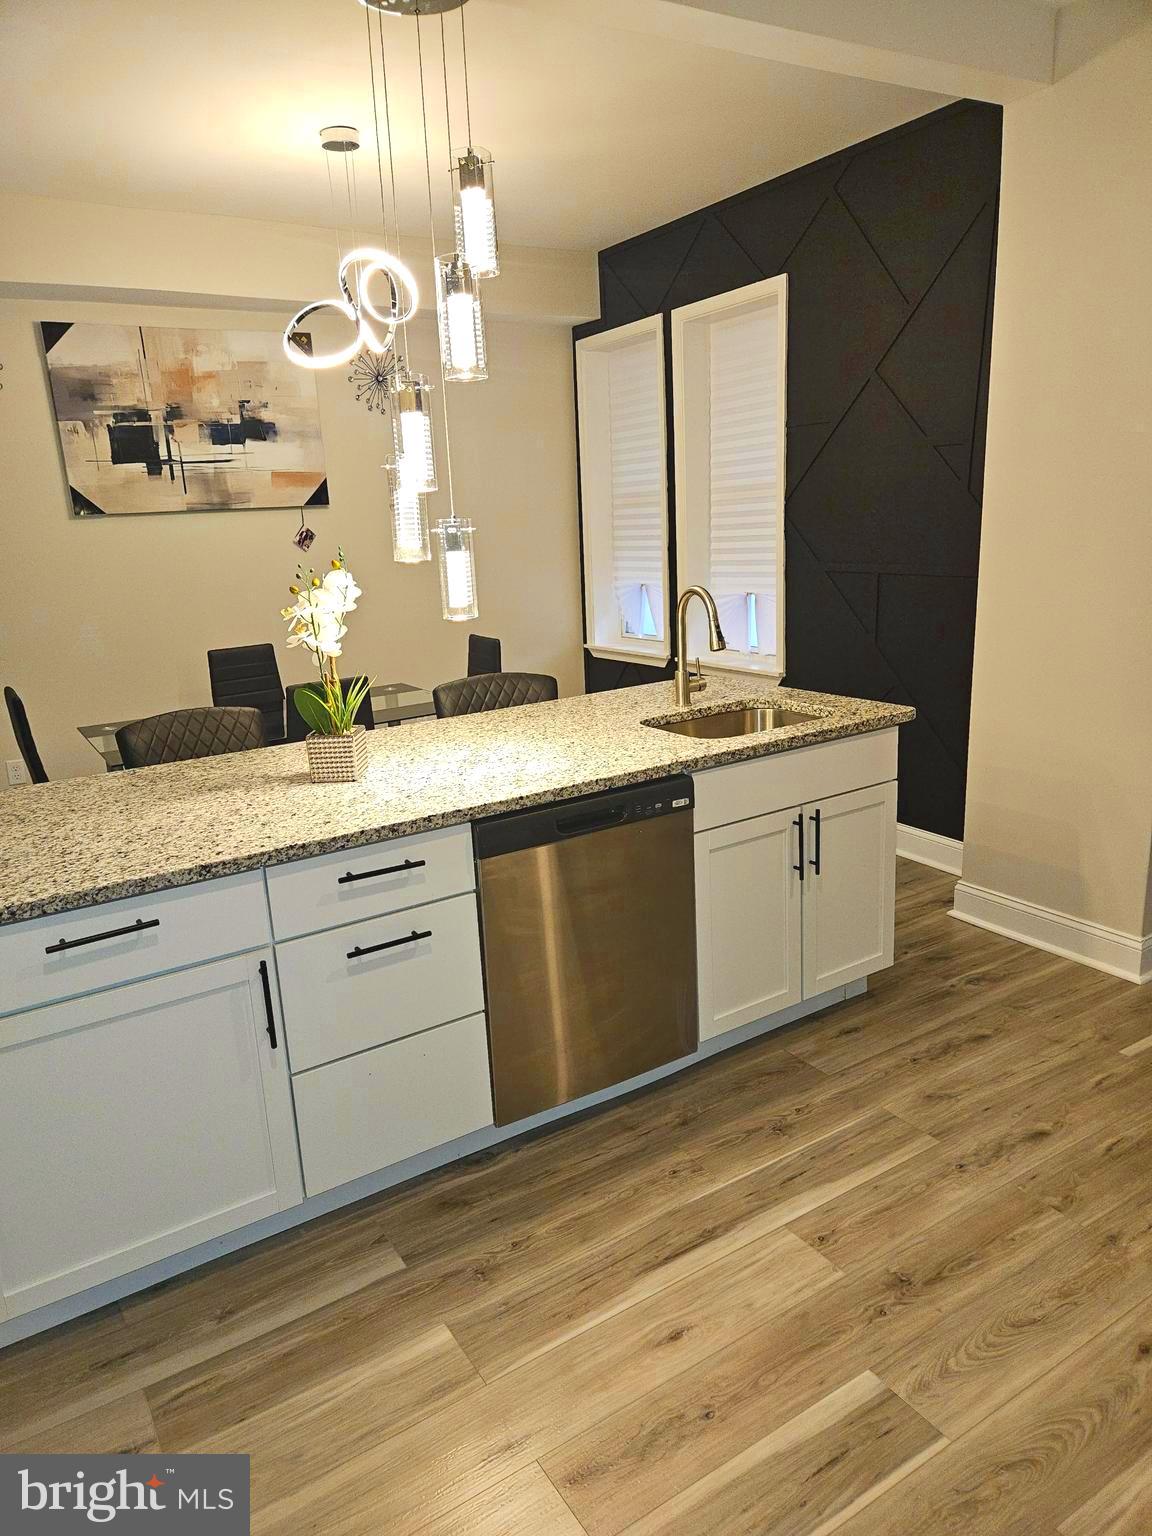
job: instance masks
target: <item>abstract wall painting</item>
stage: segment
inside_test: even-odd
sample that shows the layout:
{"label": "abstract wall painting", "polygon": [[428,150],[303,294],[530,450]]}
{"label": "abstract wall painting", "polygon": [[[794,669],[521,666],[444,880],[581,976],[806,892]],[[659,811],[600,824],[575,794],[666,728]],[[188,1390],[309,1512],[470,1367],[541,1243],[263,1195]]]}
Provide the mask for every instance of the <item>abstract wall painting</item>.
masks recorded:
{"label": "abstract wall painting", "polygon": [[79,516],[303,507],[329,504],[314,376],[287,362],[278,332],[52,322],[41,322],[41,331],[74,515]]}

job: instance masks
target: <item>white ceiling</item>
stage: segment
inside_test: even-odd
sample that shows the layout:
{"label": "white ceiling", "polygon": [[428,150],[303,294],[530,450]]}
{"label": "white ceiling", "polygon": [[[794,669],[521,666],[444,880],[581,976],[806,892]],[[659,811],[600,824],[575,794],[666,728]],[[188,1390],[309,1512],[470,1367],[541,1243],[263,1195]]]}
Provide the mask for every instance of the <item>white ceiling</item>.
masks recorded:
{"label": "white ceiling", "polygon": [[[8,147],[0,183],[12,190],[119,205],[187,210],[306,223],[328,223],[327,167],[315,134],[325,123],[352,122],[365,131],[365,147],[357,157],[362,206],[378,205],[366,42],[366,11],[353,0],[89,0],[0,0],[0,114]],[[496,155],[501,233],[511,243],[597,249],[936,108],[944,96],[532,12],[522,1],[471,0],[467,12],[474,137]],[[385,24],[405,228],[426,228],[415,23],[390,17]],[[445,154],[438,21],[423,23],[430,78],[434,151]],[[446,18],[451,62],[458,60],[459,17]]]}

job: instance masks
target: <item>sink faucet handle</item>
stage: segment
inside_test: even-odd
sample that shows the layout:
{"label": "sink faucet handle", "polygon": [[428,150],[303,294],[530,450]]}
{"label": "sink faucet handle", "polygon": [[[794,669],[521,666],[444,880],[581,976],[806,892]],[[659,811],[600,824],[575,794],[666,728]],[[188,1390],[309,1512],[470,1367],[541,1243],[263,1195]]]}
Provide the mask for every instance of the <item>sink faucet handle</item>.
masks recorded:
{"label": "sink faucet handle", "polygon": [[707,680],[703,677],[701,663],[698,655],[695,660],[695,671],[694,675],[690,675],[689,685],[690,691],[695,692],[702,690],[707,687]]}

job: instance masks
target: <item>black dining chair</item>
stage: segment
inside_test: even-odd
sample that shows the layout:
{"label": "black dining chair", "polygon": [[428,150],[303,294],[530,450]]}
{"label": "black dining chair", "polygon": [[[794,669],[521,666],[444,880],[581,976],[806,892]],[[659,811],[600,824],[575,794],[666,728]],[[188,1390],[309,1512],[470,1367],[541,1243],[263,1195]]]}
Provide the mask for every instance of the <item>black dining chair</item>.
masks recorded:
{"label": "black dining chair", "polygon": [[263,717],[259,709],[248,707],[233,708],[204,707],[179,710],[148,717],[120,727],[115,733],[118,748],[125,768],[134,768],[219,755],[262,747],[265,743]]}
{"label": "black dining chair", "polygon": [[558,695],[557,679],[546,675],[512,672],[496,672],[458,679],[433,688],[433,699],[438,718],[483,712],[556,699]]}
{"label": "black dining chair", "polygon": [[[295,706],[295,694],[300,687],[315,687],[319,684],[298,684],[289,686],[287,703],[285,740],[289,742],[302,741],[308,735],[310,728]],[[359,705],[354,721],[369,730],[375,729],[371,695],[368,691]],[[341,686],[345,696],[356,683],[363,681],[362,677],[354,677],[341,680]]]}
{"label": "black dining chair", "polygon": [[468,639],[467,671],[469,676],[487,673],[497,673],[501,671],[502,661],[502,649],[500,640],[496,638],[470,633]]}
{"label": "black dining chair", "polygon": [[48,777],[31,731],[26,710],[21,698],[12,687],[4,686],[4,696],[13,732],[18,748],[32,783],[41,784],[48,782]]}
{"label": "black dining chair", "polygon": [[266,742],[274,742],[285,738],[285,692],[279,673],[274,646],[269,643],[209,649],[207,655],[213,705],[223,707],[253,707],[259,709],[263,717]]}

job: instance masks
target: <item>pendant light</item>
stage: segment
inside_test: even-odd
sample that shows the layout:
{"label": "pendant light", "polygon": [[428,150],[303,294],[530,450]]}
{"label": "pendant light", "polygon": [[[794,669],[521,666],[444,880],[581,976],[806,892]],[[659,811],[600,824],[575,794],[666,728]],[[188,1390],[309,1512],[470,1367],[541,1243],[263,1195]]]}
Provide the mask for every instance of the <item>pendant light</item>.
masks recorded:
{"label": "pendant light", "polygon": [[469,144],[465,150],[453,152],[453,196],[458,254],[469,266],[475,278],[482,280],[499,275],[499,260],[493,188],[493,164],[491,155],[483,148]]}
{"label": "pendant light", "polygon": [[[448,289],[441,276],[457,258],[454,252],[452,257],[436,260],[438,296],[443,293],[444,302],[437,305],[441,344],[440,355],[445,434],[445,462],[447,482],[448,515],[437,522],[433,530],[437,539],[443,618],[451,622],[475,620],[479,615],[476,591],[474,539],[475,529],[471,521],[458,517],[455,506],[452,472],[447,383],[451,376],[445,343],[449,336],[450,321],[460,324],[461,309],[447,310]],[[436,244],[435,218],[432,187],[421,19],[417,15],[417,44],[430,242],[434,251]],[[471,332],[474,364],[483,358],[483,333],[474,326]],[[441,20],[442,55],[445,65],[444,80],[446,113],[448,98],[448,88],[443,18]],[[448,140],[451,144],[451,127],[448,123]],[[480,315],[477,306],[470,314]]]}
{"label": "pendant light", "polygon": [[[405,322],[388,372],[386,388],[390,411],[394,458],[387,470],[394,560],[402,565],[429,562],[432,557],[425,494],[438,488],[430,400],[431,385],[423,375],[411,372],[407,360],[407,327]],[[377,23],[380,66],[395,248],[399,252],[401,247],[388,78],[382,26],[378,16]],[[387,240],[389,229],[389,202],[386,197],[371,11],[377,7],[367,7],[367,33],[373,117],[375,131],[381,217]]]}
{"label": "pendant light", "polygon": [[493,161],[488,150],[474,144],[472,134],[465,12],[460,6],[460,34],[467,140],[467,146],[462,150],[451,151],[453,194],[457,249],[458,254],[478,280],[485,280],[499,275],[499,261],[494,194]]}
{"label": "pendant light", "polygon": [[469,382],[486,380],[488,376],[484,326],[478,279],[472,268],[457,252],[436,258],[435,265],[438,321],[441,351],[445,380],[451,382]]}
{"label": "pendant light", "polygon": [[471,522],[458,519],[454,513],[436,523],[434,530],[438,540],[443,616],[445,620],[455,622],[475,620],[479,615],[476,591],[474,547],[473,542],[475,530]]}
{"label": "pendant light", "polygon": [[431,553],[425,496],[407,479],[404,465],[386,465],[389,479],[392,519],[393,556],[396,563],[409,564],[425,562],[431,559]]}
{"label": "pendant light", "polygon": [[400,366],[393,377],[390,390],[393,439],[396,465],[402,472],[406,482],[421,493],[434,492],[438,489],[430,398],[431,387],[425,376],[410,373],[406,366]]}
{"label": "pendant light", "polygon": [[[466,383],[486,380],[488,376],[483,316],[479,286],[480,274],[473,269],[462,249],[464,231],[463,213],[455,199],[459,178],[454,176],[454,222],[456,227],[457,247],[452,254],[435,257],[437,316],[444,381]],[[441,16],[441,46],[447,145],[451,156],[452,132],[445,23]],[[477,205],[469,207],[469,231],[475,236],[481,226],[473,215],[483,213]],[[491,259],[495,258],[495,232],[493,223]],[[423,102],[423,74],[421,68],[421,86]],[[431,210],[431,189],[429,185],[429,201]],[[487,260],[489,252],[481,252]]]}

